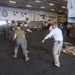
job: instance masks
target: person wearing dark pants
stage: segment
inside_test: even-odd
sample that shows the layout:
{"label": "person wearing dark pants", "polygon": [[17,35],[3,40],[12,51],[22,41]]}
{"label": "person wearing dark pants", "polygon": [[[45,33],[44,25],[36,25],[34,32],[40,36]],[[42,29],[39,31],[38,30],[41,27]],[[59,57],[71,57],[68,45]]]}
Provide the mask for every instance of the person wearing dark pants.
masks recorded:
{"label": "person wearing dark pants", "polygon": [[[65,32],[65,28],[63,23],[60,23],[59,28],[62,32],[63,38],[64,40]],[[63,44],[62,48],[66,48],[66,46],[63,39]]]}
{"label": "person wearing dark pants", "polygon": [[29,60],[28,53],[28,52],[26,48],[27,48],[27,42],[25,40],[25,34],[23,30],[21,30],[21,26],[19,25],[17,25],[17,30],[15,32],[14,37],[16,44],[14,51],[14,53],[13,57],[16,58],[17,58],[18,50],[18,49],[20,45],[23,51],[24,57],[25,55],[25,60],[28,61]]}
{"label": "person wearing dark pants", "polygon": [[70,23],[68,23],[66,31],[68,37],[71,37],[71,29],[72,27]]}

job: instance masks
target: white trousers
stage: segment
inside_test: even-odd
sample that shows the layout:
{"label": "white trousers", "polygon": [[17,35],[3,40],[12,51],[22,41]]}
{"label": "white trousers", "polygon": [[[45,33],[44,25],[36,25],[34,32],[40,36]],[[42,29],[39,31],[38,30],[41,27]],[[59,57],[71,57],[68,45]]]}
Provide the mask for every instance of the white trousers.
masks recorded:
{"label": "white trousers", "polygon": [[63,42],[61,40],[59,44],[57,40],[55,43],[54,41],[53,53],[54,59],[54,63],[59,63],[59,59],[60,53],[62,49]]}

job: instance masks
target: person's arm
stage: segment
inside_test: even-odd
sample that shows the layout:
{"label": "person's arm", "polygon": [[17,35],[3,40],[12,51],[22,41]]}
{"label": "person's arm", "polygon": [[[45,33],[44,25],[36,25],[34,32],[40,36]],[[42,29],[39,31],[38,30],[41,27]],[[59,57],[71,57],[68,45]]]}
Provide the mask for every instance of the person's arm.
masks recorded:
{"label": "person's arm", "polygon": [[70,28],[72,28],[72,25],[70,25]]}
{"label": "person's arm", "polygon": [[52,26],[50,26],[49,29],[50,33],[52,29]]}
{"label": "person's arm", "polygon": [[42,41],[43,44],[45,41],[46,40],[51,37],[51,36],[55,34],[55,31],[53,29]]}
{"label": "person's arm", "polygon": [[32,33],[33,32],[29,29],[27,29],[27,31]]}
{"label": "person's arm", "polygon": [[15,31],[15,29],[16,28],[12,27],[12,30]]}
{"label": "person's arm", "polygon": [[14,34],[13,40],[15,40],[17,36],[17,34]]}

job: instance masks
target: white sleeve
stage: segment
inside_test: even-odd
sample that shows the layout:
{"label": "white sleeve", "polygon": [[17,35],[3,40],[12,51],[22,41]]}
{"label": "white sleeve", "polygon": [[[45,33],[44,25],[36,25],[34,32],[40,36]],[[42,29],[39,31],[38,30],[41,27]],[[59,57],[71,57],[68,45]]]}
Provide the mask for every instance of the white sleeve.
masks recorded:
{"label": "white sleeve", "polygon": [[52,28],[50,25],[49,30],[51,33]]}
{"label": "white sleeve", "polygon": [[50,28],[49,26],[49,30],[50,32]]}
{"label": "white sleeve", "polygon": [[49,38],[53,35],[55,34],[55,30],[53,30],[43,39],[45,40]]}

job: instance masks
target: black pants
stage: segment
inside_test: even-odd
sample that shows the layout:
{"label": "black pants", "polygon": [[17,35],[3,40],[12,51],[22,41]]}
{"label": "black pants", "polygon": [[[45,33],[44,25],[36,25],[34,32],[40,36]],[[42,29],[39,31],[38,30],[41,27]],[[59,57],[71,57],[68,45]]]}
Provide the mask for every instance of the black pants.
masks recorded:
{"label": "black pants", "polygon": [[71,37],[70,36],[71,32],[71,29],[67,29],[67,36]]}

